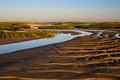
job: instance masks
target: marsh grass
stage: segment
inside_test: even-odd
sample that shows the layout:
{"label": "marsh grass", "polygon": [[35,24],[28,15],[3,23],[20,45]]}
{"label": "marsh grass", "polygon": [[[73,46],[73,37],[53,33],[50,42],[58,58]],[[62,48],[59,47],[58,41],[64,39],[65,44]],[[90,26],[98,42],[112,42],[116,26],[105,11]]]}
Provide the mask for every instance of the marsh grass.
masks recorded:
{"label": "marsh grass", "polygon": [[70,24],[72,25],[76,28],[89,28],[87,29],[92,28],[94,28],[92,29],[97,28],[120,28],[120,23],[114,23],[110,22],[112,23],[108,22],[99,22],[97,23],[86,23],[80,24],[82,23]]}
{"label": "marsh grass", "polygon": [[13,30],[11,31],[19,30],[25,28],[26,29],[30,29],[30,26],[25,23],[19,22],[0,22],[0,30]]}
{"label": "marsh grass", "polygon": [[47,37],[54,36],[54,33],[48,32],[4,32],[0,31],[0,38],[16,38],[27,37],[31,37],[38,38]]}
{"label": "marsh grass", "polygon": [[63,25],[60,25],[62,26],[42,26],[38,28],[41,29],[74,29],[74,26],[65,25],[67,26]]}
{"label": "marsh grass", "polygon": [[50,23],[45,23],[48,24],[53,24],[53,26],[43,26],[38,28],[41,29],[67,29],[80,28],[85,28],[90,29],[103,28],[101,29],[106,28],[120,28],[120,22],[52,22]]}

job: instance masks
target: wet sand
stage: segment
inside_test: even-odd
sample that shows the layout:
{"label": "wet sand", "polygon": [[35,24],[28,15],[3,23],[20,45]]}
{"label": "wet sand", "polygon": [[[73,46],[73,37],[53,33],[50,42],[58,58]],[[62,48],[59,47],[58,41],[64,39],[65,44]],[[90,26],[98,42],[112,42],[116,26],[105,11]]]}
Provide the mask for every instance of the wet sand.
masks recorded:
{"label": "wet sand", "polygon": [[[68,79],[68,80],[72,79],[85,80],[120,80],[120,39],[116,39],[114,35],[117,33],[113,32],[103,32],[102,37],[103,38],[98,37],[97,34],[99,33],[95,32],[94,31],[94,35],[87,37],[89,36],[83,37],[78,37],[74,39],[70,40],[66,42],[49,45],[41,47],[34,48],[25,50],[23,50],[11,53],[0,55],[0,80],[42,80],[46,79],[50,80],[54,79],[57,80],[64,80]],[[108,35],[108,37],[106,36],[104,35]]]}
{"label": "wet sand", "polygon": [[21,42],[31,40],[36,39],[34,38],[27,37],[23,38],[12,38],[2,39],[4,38],[0,39],[0,45],[8,44],[13,43]]}

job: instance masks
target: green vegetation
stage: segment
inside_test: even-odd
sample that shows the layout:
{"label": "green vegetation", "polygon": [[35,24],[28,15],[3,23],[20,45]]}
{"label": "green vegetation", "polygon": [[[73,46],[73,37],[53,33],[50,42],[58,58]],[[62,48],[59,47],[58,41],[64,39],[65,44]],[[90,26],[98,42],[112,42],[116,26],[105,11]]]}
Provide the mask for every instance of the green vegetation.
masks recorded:
{"label": "green vegetation", "polygon": [[85,24],[73,24],[75,28],[89,28],[87,29],[92,28],[94,28],[92,29],[97,28],[120,28],[120,23],[87,23]]}
{"label": "green vegetation", "polygon": [[13,31],[23,29],[23,28],[28,29],[31,27],[25,24],[27,23],[19,22],[0,22],[0,30],[12,30]]}
{"label": "green vegetation", "polygon": [[[90,29],[103,28],[120,28],[120,22],[51,22],[47,23],[42,23],[45,24],[51,24],[51,26],[42,26],[38,28],[40,29],[67,29],[82,28]],[[30,26],[26,24],[32,24],[34,23],[20,22],[0,22],[0,30],[10,30],[11,31],[20,30],[24,28],[25,29],[30,29]]]}
{"label": "green vegetation", "polygon": [[0,35],[4,33],[3,31],[0,31]]}
{"label": "green vegetation", "polygon": [[[52,24],[53,26],[43,26],[38,28],[41,29],[68,29],[81,28],[91,29],[102,28],[120,28],[120,22],[57,22],[59,23],[55,22],[50,22],[52,23],[45,23],[48,24]],[[56,25],[57,23],[59,25]],[[55,25],[54,25],[54,24],[55,24]]]}
{"label": "green vegetation", "polygon": [[47,37],[54,36],[54,33],[48,32],[6,32],[0,31],[0,38],[16,38],[27,37],[31,37],[38,38]]}
{"label": "green vegetation", "polygon": [[75,27],[67,25],[66,26],[62,25],[60,26],[47,26],[39,27],[39,29],[73,29]]}

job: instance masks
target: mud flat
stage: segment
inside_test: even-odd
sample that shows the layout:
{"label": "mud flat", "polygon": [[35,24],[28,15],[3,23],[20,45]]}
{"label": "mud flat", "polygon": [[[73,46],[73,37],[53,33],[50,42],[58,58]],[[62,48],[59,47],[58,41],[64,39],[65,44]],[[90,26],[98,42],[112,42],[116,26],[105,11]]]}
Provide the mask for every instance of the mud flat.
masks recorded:
{"label": "mud flat", "polygon": [[115,35],[118,33],[114,32],[103,32],[99,35],[102,37],[100,37],[97,35],[101,32],[93,32],[95,33],[91,36],[82,37],[78,37],[68,41],[60,43],[44,46],[30,49],[24,50],[19,51],[11,53],[0,55],[0,79],[3,80],[64,80],[68,79],[68,80],[72,79],[85,80],[120,80],[120,39],[115,37]]}
{"label": "mud flat", "polygon": [[14,38],[4,39],[0,39],[0,45],[8,44],[13,43],[21,42],[31,40],[35,39],[33,38],[25,37],[27,38]]}

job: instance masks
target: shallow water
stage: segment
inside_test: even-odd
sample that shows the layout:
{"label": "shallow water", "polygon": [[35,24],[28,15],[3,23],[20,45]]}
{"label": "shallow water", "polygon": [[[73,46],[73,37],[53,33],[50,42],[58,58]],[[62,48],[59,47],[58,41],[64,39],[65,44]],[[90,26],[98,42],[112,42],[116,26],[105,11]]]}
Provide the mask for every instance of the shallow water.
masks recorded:
{"label": "shallow water", "polygon": [[[73,31],[82,33],[83,34],[75,35],[60,33],[56,34],[54,37],[39,39],[33,40],[21,42],[8,44],[4,45],[0,45],[0,54],[3,54],[17,51],[27,49],[38,47],[47,45],[57,43],[64,42],[72,39],[76,37],[78,37],[89,36],[93,34],[90,32],[88,32],[77,30],[61,30],[63,31]],[[56,31],[62,31],[58,30]]]}

